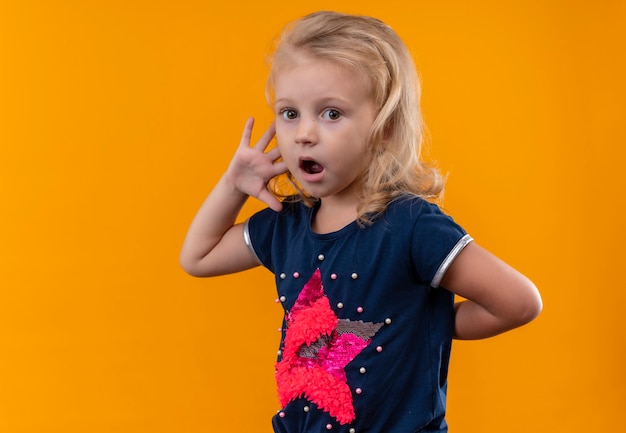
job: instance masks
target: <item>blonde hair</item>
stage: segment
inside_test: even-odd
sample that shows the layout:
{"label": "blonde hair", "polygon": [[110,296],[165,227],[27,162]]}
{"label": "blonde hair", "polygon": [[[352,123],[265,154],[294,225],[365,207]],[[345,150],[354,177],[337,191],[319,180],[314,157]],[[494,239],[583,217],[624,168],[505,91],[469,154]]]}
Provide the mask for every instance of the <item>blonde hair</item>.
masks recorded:
{"label": "blonde hair", "polygon": [[[421,157],[424,129],[419,103],[420,95],[420,84],[414,62],[405,44],[389,26],[376,18],[323,11],[308,15],[288,25],[283,32],[270,59],[271,66],[266,91],[269,102],[273,97],[274,81],[280,68],[294,59],[303,56],[329,60],[361,74],[369,84],[371,97],[377,113],[369,134],[369,163],[362,176],[361,197],[357,219],[361,225],[371,223],[376,216],[383,212],[391,202],[406,193],[411,193],[426,199],[438,199],[443,193],[444,180],[435,167],[423,161]],[[304,192],[289,172],[287,178],[289,184],[297,190],[297,200],[303,200],[310,206],[316,199]],[[285,183],[278,179],[269,186],[277,196],[284,198],[290,195],[283,192]]]}

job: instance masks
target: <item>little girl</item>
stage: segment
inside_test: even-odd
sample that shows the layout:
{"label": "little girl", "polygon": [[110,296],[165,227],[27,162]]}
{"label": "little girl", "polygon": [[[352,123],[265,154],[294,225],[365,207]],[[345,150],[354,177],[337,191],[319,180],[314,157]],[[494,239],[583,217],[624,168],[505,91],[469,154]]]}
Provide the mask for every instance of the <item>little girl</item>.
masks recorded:
{"label": "little girl", "polygon": [[[444,432],[448,364],[452,339],[477,339],[492,336],[527,323],[539,314],[542,302],[533,282],[476,244],[465,231],[428,199],[438,198],[444,185],[438,173],[419,159],[422,133],[417,73],[409,51],[393,30],[378,19],[321,11],[305,17],[286,27],[273,56],[267,91],[276,119],[254,146],[250,146],[253,119],[247,121],[240,144],[228,168],[197,213],[189,229],[180,256],[182,267],[191,275],[204,277],[231,273],[262,265],[275,274],[278,297],[285,311],[276,375],[281,410],[273,417],[274,432],[348,432],[357,433]],[[249,195],[262,200],[269,206],[239,225],[234,222]],[[266,150],[275,135],[278,147]],[[455,293],[465,300],[454,303]]]}

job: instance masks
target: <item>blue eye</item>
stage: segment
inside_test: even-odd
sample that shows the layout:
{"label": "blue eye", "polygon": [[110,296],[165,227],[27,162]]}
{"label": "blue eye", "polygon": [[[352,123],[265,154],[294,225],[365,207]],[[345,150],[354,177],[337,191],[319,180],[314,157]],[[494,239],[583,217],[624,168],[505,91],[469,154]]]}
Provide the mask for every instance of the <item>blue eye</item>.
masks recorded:
{"label": "blue eye", "polygon": [[337,120],[341,118],[343,114],[339,111],[335,109],[328,109],[323,113],[323,117],[327,118],[329,120]]}
{"label": "blue eye", "polygon": [[281,110],[280,113],[284,119],[292,120],[297,118],[298,115],[296,111],[292,109],[283,109],[285,110]]}

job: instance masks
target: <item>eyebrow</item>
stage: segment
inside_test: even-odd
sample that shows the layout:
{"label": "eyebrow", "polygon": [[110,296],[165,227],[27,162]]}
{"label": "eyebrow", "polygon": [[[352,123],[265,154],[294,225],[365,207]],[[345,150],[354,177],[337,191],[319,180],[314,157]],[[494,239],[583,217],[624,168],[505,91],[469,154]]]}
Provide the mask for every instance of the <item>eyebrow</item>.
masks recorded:
{"label": "eyebrow", "polygon": [[[344,98],[334,97],[325,97],[315,101],[316,103],[324,105],[327,104],[331,104],[335,103],[340,104],[350,104],[350,102]],[[283,104],[289,104],[293,102],[288,98],[281,98],[274,101],[274,105]]]}

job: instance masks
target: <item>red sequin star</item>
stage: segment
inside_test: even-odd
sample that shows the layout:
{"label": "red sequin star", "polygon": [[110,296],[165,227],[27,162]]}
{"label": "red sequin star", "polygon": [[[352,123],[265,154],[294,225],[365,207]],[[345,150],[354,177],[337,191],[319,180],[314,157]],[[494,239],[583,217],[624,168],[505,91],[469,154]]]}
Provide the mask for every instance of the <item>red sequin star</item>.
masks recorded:
{"label": "red sequin star", "polygon": [[354,420],[355,416],[352,394],[346,379],[345,368],[370,342],[372,338],[383,324],[343,319],[338,319],[330,307],[330,303],[324,292],[321,279],[321,273],[318,268],[311,278],[304,286],[293,307],[286,317],[287,327],[281,361],[276,365],[276,375],[280,401],[283,407],[297,398],[303,396],[334,417],[341,424],[346,424]]}

